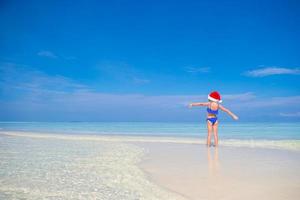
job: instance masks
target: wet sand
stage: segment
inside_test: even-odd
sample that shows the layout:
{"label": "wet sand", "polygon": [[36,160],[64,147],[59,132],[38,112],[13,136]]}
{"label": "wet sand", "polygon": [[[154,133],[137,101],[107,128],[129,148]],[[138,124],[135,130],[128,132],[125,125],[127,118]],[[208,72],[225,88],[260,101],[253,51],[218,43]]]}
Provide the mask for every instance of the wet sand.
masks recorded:
{"label": "wet sand", "polygon": [[217,148],[212,147],[208,148],[206,146],[197,144],[173,144],[151,143],[137,143],[136,145],[143,147],[146,153],[143,161],[140,166],[152,181],[166,189],[180,194],[188,199],[198,200],[201,199],[250,199],[291,199],[299,199],[300,193],[300,153],[283,150],[274,150],[259,148],[227,147],[221,146]]}

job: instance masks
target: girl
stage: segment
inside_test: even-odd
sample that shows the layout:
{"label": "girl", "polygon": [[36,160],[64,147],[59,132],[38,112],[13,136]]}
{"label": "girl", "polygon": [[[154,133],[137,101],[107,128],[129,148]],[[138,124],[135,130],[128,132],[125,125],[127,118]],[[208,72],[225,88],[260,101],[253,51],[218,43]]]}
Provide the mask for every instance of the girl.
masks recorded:
{"label": "girl", "polygon": [[209,147],[211,143],[211,134],[213,130],[214,136],[214,143],[216,147],[218,144],[218,117],[217,119],[218,110],[220,109],[230,115],[234,120],[238,120],[238,117],[229,110],[220,104],[222,102],[220,94],[216,91],[212,92],[208,95],[208,102],[200,103],[193,103],[189,104],[189,106],[190,108],[194,106],[207,106],[207,126],[208,130],[207,141],[207,146]]}

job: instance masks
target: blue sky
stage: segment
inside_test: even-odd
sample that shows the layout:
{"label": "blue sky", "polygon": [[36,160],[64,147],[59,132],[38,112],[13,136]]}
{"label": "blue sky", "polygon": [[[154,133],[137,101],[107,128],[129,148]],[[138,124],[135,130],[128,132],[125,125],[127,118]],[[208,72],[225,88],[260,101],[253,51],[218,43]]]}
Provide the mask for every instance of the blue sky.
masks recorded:
{"label": "blue sky", "polygon": [[[218,90],[224,99],[224,105],[240,116],[241,121],[300,121],[300,12],[300,3],[295,0],[259,1],[170,1],[10,1],[0,2],[0,120],[9,121],[68,121],[72,120],[85,121],[198,121],[205,118],[205,110],[200,108],[187,109],[186,104],[193,101],[206,101],[208,92]],[[225,121],[230,121],[230,117],[220,116]]]}

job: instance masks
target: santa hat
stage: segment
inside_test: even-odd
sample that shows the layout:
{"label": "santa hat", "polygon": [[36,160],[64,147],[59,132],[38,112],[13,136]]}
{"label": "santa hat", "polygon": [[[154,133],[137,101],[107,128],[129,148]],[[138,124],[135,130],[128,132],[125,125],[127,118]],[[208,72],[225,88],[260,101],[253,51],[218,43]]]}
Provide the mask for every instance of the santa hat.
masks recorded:
{"label": "santa hat", "polygon": [[208,96],[208,100],[212,100],[210,101],[221,103],[222,102],[220,94],[216,91],[211,92]]}

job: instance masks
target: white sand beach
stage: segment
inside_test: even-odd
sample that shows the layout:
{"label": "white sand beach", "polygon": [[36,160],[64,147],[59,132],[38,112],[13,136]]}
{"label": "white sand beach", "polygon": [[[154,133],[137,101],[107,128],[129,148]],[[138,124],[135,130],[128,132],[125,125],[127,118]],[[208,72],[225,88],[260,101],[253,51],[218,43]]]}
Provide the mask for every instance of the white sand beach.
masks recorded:
{"label": "white sand beach", "polygon": [[0,137],[0,198],[5,199],[117,199],[190,199],[194,200],[205,199],[298,199],[300,194],[300,152],[295,150],[254,147],[233,147],[221,145],[217,148],[208,148],[201,143],[195,143],[179,142],[183,139],[173,140],[159,137],[93,136],[66,135],[23,132],[1,132]]}

